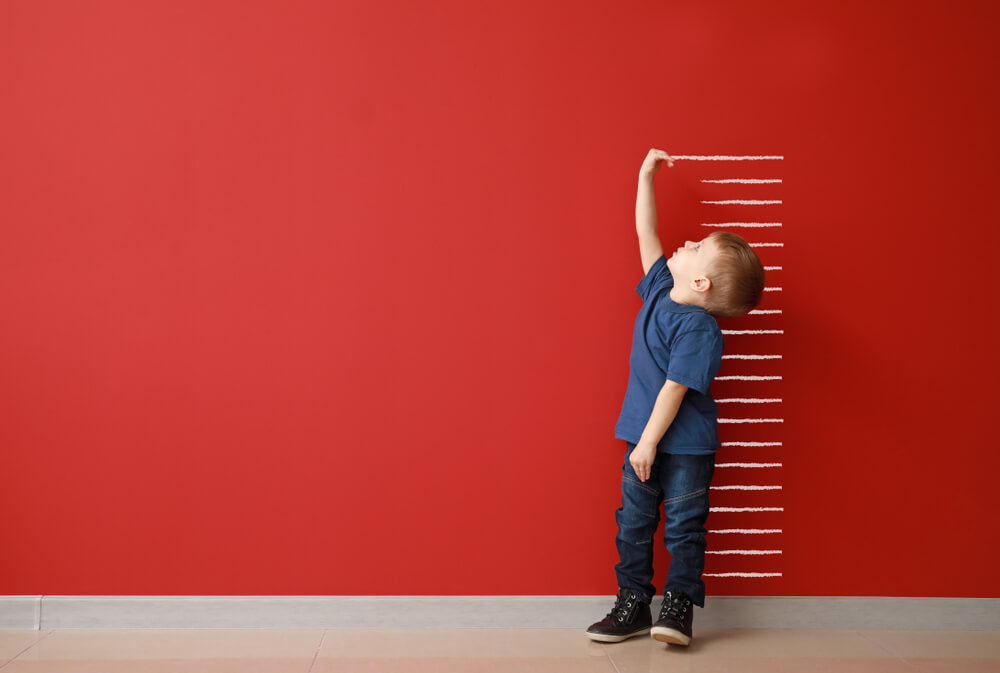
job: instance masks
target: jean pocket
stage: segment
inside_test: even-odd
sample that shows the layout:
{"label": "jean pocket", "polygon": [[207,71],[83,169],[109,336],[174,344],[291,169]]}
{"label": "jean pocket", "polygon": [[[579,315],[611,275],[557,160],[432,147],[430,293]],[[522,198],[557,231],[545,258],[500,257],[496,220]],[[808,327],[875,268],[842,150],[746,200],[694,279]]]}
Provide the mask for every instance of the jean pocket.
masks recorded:
{"label": "jean pocket", "polygon": [[628,483],[632,488],[637,487],[648,494],[654,497],[659,497],[659,492],[657,489],[647,485],[636,478],[628,475],[623,475],[623,481]]}

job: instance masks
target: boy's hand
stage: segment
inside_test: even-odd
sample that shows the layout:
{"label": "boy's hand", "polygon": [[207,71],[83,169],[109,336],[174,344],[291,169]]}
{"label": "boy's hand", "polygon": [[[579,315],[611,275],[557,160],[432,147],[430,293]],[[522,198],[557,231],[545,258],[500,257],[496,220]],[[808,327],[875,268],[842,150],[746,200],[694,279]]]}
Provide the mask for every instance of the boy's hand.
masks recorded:
{"label": "boy's hand", "polygon": [[663,161],[667,162],[668,166],[673,167],[674,159],[669,156],[666,152],[656,149],[650,149],[640,169],[640,175],[653,177],[659,169]]}
{"label": "boy's hand", "polygon": [[629,460],[636,474],[642,482],[649,480],[651,468],[656,458],[657,448],[656,444],[648,443],[640,441],[635,446],[630,455]]}

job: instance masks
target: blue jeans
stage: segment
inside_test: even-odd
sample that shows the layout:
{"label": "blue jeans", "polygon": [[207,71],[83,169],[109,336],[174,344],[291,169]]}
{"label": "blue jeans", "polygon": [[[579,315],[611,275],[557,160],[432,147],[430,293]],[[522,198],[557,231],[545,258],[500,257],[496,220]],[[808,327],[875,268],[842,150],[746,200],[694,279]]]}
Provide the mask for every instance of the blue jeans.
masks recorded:
{"label": "blue jeans", "polygon": [[704,524],[709,514],[709,488],[715,468],[715,455],[686,455],[657,452],[649,477],[644,483],[639,480],[629,460],[635,445],[626,441],[627,448],[622,473],[622,507],[615,511],[618,528],[616,540],[620,561],[615,567],[619,587],[631,589],[642,600],[649,603],[656,591],[653,585],[653,538],[659,522],[660,503],[664,506],[665,523],[664,544],[672,556],[664,590],[681,590],[691,597],[694,604],[704,608],[705,586],[701,579],[704,566],[706,544]]}

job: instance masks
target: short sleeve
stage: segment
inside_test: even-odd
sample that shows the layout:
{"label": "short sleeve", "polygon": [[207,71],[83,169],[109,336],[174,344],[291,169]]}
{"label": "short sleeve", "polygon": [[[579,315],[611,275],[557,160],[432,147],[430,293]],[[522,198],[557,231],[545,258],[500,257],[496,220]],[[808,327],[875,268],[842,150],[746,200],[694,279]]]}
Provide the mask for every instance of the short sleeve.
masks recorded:
{"label": "short sleeve", "polygon": [[650,295],[655,291],[673,286],[673,279],[666,262],[666,257],[662,254],[653,264],[635,289],[642,299],[644,304]]}
{"label": "short sleeve", "polygon": [[678,334],[670,346],[670,352],[666,378],[698,391],[703,394],[708,394],[710,384],[720,369],[723,350],[723,342],[720,332],[713,330],[695,330]]}

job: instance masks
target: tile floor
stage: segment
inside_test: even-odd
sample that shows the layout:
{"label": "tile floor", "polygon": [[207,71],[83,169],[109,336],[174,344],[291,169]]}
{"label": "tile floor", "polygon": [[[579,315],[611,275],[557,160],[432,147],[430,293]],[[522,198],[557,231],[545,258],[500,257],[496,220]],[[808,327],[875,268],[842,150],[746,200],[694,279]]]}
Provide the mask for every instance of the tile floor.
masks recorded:
{"label": "tile floor", "polygon": [[582,629],[520,630],[484,629],[445,630],[246,630],[111,630],[0,631],[0,673],[219,673],[272,673],[395,672],[416,673],[487,672],[491,673],[522,672],[624,673],[657,671],[799,673],[817,671],[836,673],[883,673],[933,671],[943,673],[1000,673],[1000,631],[797,630],[793,629],[695,629],[693,644],[688,648],[661,643],[643,635],[615,645],[589,641]]}

